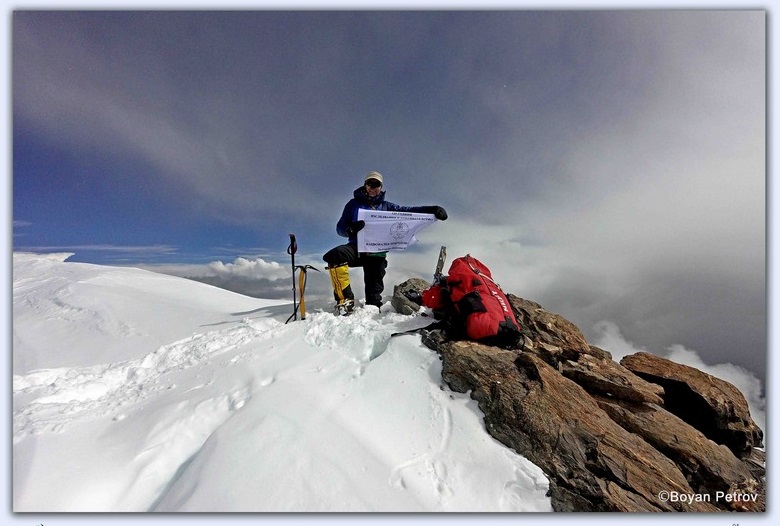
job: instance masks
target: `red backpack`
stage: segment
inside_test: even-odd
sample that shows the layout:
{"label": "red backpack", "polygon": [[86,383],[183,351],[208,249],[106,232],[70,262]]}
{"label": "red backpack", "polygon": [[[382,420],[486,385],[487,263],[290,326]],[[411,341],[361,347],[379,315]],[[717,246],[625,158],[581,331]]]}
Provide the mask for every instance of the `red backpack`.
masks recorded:
{"label": "red backpack", "polygon": [[469,339],[506,348],[517,347],[522,337],[520,325],[507,298],[499,286],[492,278],[490,270],[482,263],[470,255],[455,259],[452,263],[448,275],[422,293],[423,306],[450,314],[453,324],[458,324],[465,332],[465,336]]}

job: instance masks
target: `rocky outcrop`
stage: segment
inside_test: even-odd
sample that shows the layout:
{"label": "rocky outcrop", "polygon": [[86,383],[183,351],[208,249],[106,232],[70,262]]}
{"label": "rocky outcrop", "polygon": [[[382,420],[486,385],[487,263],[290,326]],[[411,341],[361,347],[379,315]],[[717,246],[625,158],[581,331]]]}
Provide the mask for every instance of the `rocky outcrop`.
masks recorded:
{"label": "rocky outcrop", "polygon": [[745,398],[734,386],[695,369],[641,352],[615,363],[608,351],[589,345],[577,327],[559,315],[548,312],[538,304],[509,294],[508,297],[523,328],[524,342],[520,349],[506,350],[473,342],[453,340],[439,329],[423,331],[423,342],[441,355],[443,380],[456,392],[469,392],[483,413],[486,429],[492,436],[539,466],[548,475],[553,508],[557,511],[616,511],[635,512],[658,511],[765,511],[764,469],[760,449],[763,435],[750,416]]}
{"label": "rocky outcrop", "polygon": [[762,445],[763,433],[751,419],[747,403],[741,392],[730,383],[702,372],[692,367],[672,362],[645,352],[641,352],[621,359],[621,364],[639,376],[664,388],[664,406],[671,412],[701,431],[711,440],[725,445],[741,458],[748,455],[754,447]]}
{"label": "rocky outcrop", "polygon": [[410,315],[419,311],[420,307],[419,301],[413,301],[410,297],[414,298],[420,295],[423,290],[427,289],[431,285],[426,281],[419,278],[411,278],[406,281],[394,287],[394,292],[391,300],[391,304],[397,312],[406,315]]}

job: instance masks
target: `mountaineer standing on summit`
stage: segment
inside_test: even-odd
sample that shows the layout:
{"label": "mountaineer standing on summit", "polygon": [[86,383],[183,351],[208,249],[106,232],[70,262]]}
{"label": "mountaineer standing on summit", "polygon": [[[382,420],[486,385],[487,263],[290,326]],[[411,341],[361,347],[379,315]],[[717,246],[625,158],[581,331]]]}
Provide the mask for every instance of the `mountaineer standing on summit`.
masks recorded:
{"label": "mountaineer standing on summit", "polygon": [[386,201],[382,174],[371,170],[365,177],[364,184],[356,189],[351,200],[346,204],[336,227],[337,232],[340,236],[348,238],[348,242],[332,249],[323,255],[332,281],[337,312],[348,315],[354,308],[354,297],[349,278],[348,267],[363,267],[366,304],[381,307],[384,284],[383,279],[387,268],[386,252],[357,252],[357,233],[365,226],[365,222],[358,219],[358,211],[362,209],[433,214],[439,220],[447,220],[447,212],[441,206],[402,206]]}

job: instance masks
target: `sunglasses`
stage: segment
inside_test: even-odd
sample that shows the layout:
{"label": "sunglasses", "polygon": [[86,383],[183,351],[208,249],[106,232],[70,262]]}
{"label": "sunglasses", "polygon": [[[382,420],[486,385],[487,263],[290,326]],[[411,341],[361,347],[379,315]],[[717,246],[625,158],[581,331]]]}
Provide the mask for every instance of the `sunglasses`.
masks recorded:
{"label": "sunglasses", "polygon": [[377,180],[372,179],[365,181],[365,185],[370,188],[380,188],[383,184]]}

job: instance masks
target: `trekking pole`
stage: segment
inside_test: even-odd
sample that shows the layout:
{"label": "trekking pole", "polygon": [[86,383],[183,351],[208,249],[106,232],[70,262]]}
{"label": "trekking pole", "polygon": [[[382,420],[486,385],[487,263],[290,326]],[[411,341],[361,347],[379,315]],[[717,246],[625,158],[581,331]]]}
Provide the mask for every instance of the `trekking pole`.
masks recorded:
{"label": "trekking pole", "polygon": [[295,254],[297,251],[297,242],[294,234],[290,232],[289,236],[290,240],[290,244],[287,249],[287,253],[291,255],[292,280],[293,300],[293,313],[287,320],[285,324],[289,322],[292,318],[297,320],[297,312],[298,308],[297,303],[297,295],[295,277],[295,272],[296,268],[295,261]]}
{"label": "trekking pole", "polygon": [[[290,244],[287,249],[287,253],[291,255],[292,282],[293,296],[293,312],[287,320],[285,324],[292,320],[297,320],[297,314],[300,306],[301,320],[305,320],[306,315],[304,295],[307,276],[307,269],[312,269],[320,273],[320,270],[310,265],[295,265],[295,254],[297,251],[297,243],[294,234],[290,233]],[[295,274],[296,269],[300,269],[299,280],[300,298],[300,302],[297,301],[297,294]]]}

